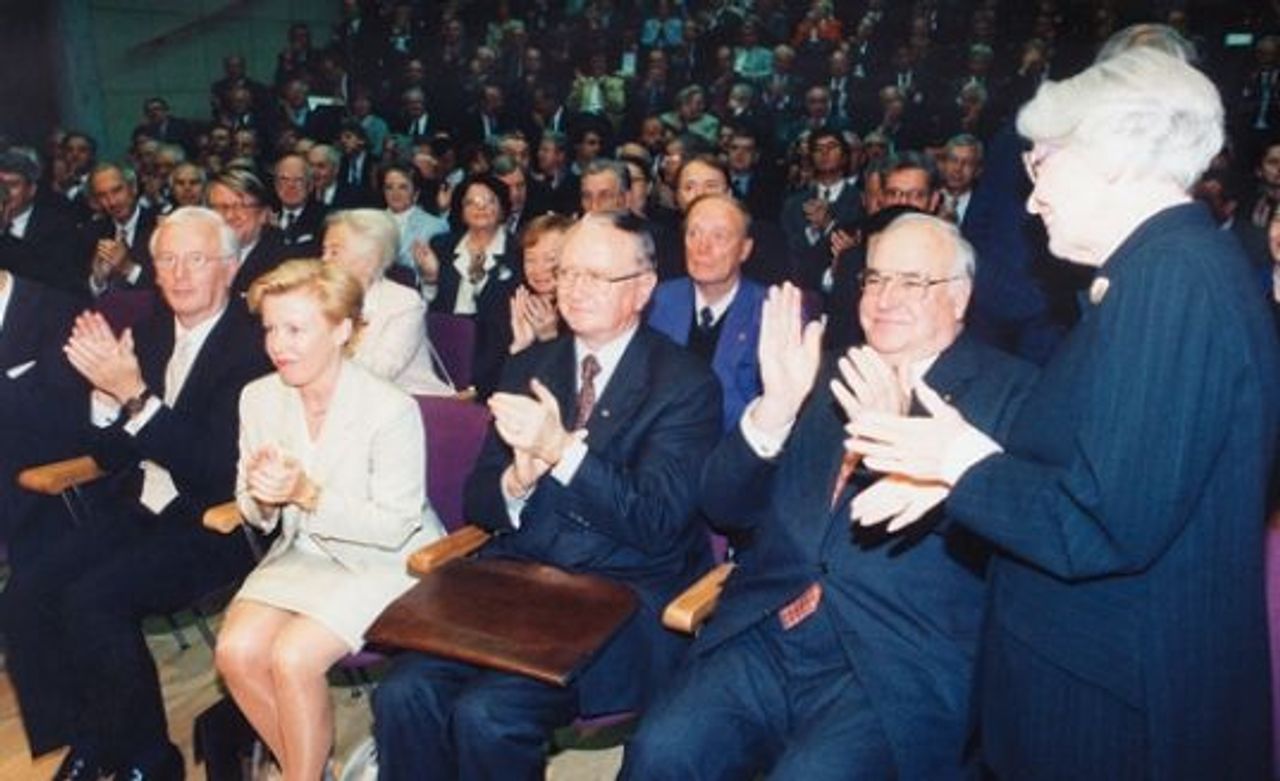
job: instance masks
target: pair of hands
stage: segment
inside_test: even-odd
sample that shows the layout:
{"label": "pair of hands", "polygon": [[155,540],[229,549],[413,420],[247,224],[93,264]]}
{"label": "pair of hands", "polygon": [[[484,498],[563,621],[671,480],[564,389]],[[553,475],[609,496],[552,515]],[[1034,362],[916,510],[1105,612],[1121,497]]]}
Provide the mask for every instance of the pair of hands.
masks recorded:
{"label": "pair of hands", "polygon": [[[832,380],[829,388],[847,416],[845,450],[861,457],[867,467],[886,475],[853,499],[851,520],[867,527],[887,522],[889,531],[896,531],[917,521],[947,496],[949,488],[943,478],[943,460],[949,445],[970,428],[958,412],[921,381],[911,379],[908,365],[893,370],[871,347],[852,348],[837,362],[839,377]],[[803,323],[801,294],[790,284],[771,289],[763,307],[759,351],[763,395],[751,411],[753,424],[766,431],[777,431],[791,425],[812,388],[821,362],[822,322]],[[930,416],[906,417],[912,391]]]}
{"label": "pair of hands", "polygon": [[99,313],[86,311],[75,318],[71,334],[63,350],[72,366],[97,390],[107,394],[120,404],[141,394],[145,388],[135,350],[131,330],[127,329],[117,338],[104,317]]}
{"label": "pair of hands", "polygon": [[123,241],[113,238],[99,239],[96,244],[91,273],[95,282],[100,285],[105,285],[112,276],[126,278],[132,271],[135,265],[130,257],[128,248]]}
{"label": "pair of hands", "polygon": [[494,416],[495,429],[504,442],[513,449],[513,463],[502,475],[503,488],[508,496],[518,497],[527,495],[538,481],[560,461],[566,449],[575,442],[585,440],[586,430],[570,432],[564,428],[558,403],[552,393],[536,378],[531,383],[531,396],[499,392],[490,397],[488,405]]}
{"label": "pair of hands", "polygon": [[[250,454],[245,465],[246,484],[249,495],[264,509],[273,509],[289,504],[305,505],[307,498],[316,496],[316,488],[296,458],[274,445],[265,445]],[[314,505],[303,509],[314,510]]]}
{"label": "pair of hands", "polygon": [[529,291],[525,286],[521,285],[511,300],[511,324],[513,339],[509,349],[510,354],[515,354],[530,346],[536,341],[548,341],[555,338],[559,331],[559,316],[554,303]]}

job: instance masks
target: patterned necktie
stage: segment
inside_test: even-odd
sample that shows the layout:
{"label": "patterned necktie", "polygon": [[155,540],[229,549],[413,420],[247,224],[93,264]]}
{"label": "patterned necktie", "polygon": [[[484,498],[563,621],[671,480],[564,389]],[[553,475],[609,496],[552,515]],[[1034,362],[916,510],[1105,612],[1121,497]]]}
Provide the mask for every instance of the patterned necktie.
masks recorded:
{"label": "patterned necktie", "polygon": [[594,380],[601,370],[598,360],[592,355],[588,354],[581,361],[581,384],[577,399],[575,420],[573,429],[578,430],[584,428],[596,403],[596,392]]}
{"label": "patterned necktie", "polygon": [[467,274],[469,282],[474,286],[479,284],[485,278],[485,264],[486,254],[482,251],[472,253]]}

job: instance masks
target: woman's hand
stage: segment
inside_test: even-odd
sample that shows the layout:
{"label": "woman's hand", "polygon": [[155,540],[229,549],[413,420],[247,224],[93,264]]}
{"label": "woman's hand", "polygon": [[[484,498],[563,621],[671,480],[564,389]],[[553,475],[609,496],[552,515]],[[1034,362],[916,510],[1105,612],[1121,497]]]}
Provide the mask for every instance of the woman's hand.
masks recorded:
{"label": "woman's hand", "polygon": [[422,281],[427,284],[436,284],[439,276],[439,259],[426,241],[417,240],[412,243],[411,252]]}

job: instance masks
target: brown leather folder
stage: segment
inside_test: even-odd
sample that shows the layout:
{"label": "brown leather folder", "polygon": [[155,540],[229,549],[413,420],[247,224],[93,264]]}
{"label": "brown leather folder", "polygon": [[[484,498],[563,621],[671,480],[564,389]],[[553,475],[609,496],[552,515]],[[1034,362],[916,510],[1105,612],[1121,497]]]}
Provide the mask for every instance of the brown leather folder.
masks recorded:
{"label": "brown leather folder", "polygon": [[636,610],[636,597],[629,588],[599,576],[572,574],[547,565],[511,560],[466,558],[453,560],[425,574],[417,584],[387,607],[365,636],[369,643],[421,651],[485,667],[523,675],[554,685],[565,686]]}

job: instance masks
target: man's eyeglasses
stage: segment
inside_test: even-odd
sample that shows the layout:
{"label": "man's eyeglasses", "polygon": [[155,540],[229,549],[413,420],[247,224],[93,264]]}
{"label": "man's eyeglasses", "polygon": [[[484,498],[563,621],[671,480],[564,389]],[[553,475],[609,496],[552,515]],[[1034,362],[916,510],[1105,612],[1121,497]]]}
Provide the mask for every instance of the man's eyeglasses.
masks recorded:
{"label": "man's eyeglasses", "polygon": [[922,300],[926,295],[928,290],[935,285],[963,279],[961,275],[938,278],[930,278],[923,274],[913,273],[891,273],[870,269],[864,269],[859,273],[858,280],[861,289],[865,292],[881,294],[891,287],[896,287],[907,299]]}
{"label": "man's eyeglasses", "polygon": [[210,203],[209,205],[212,210],[223,216],[241,214],[254,212],[263,208],[261,204],[257,203]]}
{"label": "man's eyeglasses", "polygon": [[216,262],[233,256],[210,255],[202,252],[189,252],[182,255],[175,253],[164,253],[156,255],[153,259],[155,269],[173,270],[181,261],[188,269],[195,270],[202,269],[212,265]]}
{"label": "man's eyeglasses", "polygon": [[601,293],[608,289],[610,285],[625,282],[649,273],[649,269],[642,269],[626,274],[615,276],[609,276],[594,271],[560,268],[555,271],[556,286],[564,291],[581,284],[582,289],[592,293]]}

